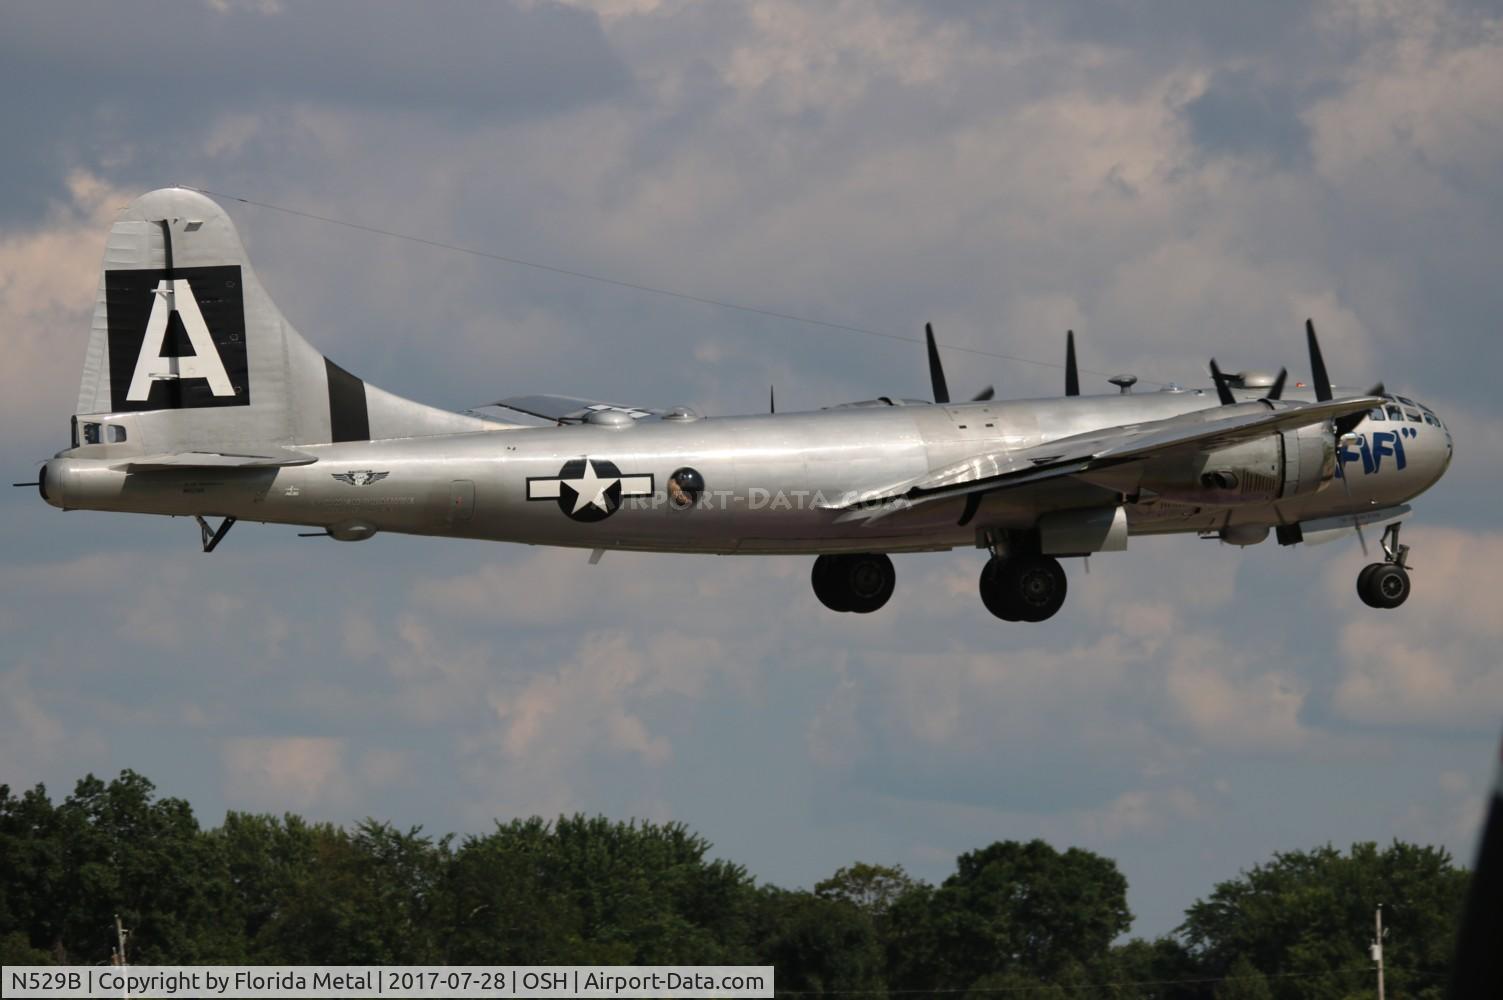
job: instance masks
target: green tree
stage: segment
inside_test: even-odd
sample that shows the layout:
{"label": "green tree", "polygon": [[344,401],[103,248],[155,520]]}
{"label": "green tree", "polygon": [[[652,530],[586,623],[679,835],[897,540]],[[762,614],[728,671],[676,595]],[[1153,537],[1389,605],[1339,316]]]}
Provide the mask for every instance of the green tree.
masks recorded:
{"label": "green tree", "polygon": [[1455,928],[1467,885],[1467,874],[1454,866],[1446,850],[1397,842],[1382,851],[1374,843],[1357,843],[1346,855],[1329,845],[1315,850],[1276,854],[1274,859],[1216,887],[1209,897],[1192,905],[1179,931],[1210,974],[1226,976],[1240,959],[1269,977],[1271,993],[1280,1000],[1339,1000],[1367,988],[1373,979],[1368,954],[1376,905],[1385,904],[1387,983],[1394,996],[1440,997],[1454,946]]}
{"label": "green tree", "polygon": [[223,901],[223,874],[186,801],[175,799],[153,799],[154,785],[129,769],[107,785],[90,774],[78,782],[73,794],[53,808],[42,785],[18,799],[0,789],[0,841],[6,856],[2,935],[23,929],[30,947],[48,951],[58,963],[107,961],[115,945],[114,919],[117,912],[131,933],[129,948],[132,961],[143,963],[191,963],[218,960],[226,951],[216,919]]}
{"label": "green tree", "polygon": [[959,857],[956,871],[937,890],[913,890],[895,900],[889,913],[892,927],[888,945],[890,986],[908,989],[969,989],[982,975],[1015,973],[1047,981],[1067,969],[1092,966],[1108,956],[1111,942],[1128,928],[1132,917],[1126,903],[1126,882],[1113,861],[1074,847],[1061,853],[1039,839],[1029,843],[1001,842]]}
{"label": "green tree", "polygon": [[849,902],[876,920],[883,918],[896,900],[918,884],[899,866],[883,866],[859,862],[839,869],[834,875],[814,885],[814,893],[821,897]]}
{"label": "green tree", "polygon": [[778,990],[812,996],[885,995],[883,956],[872,916],[849,901],[803,892],[765,889],[759,894],[757,963],[774,965]]}
{"label": "green tree", "polygon": [[1135,939],[1112,947],[1104,960],[1091,970],[1092,981],[1103,985],[1099,991],[1102,996],[1126,1000],[1201,1000],[1211,995],[1211,988],[1205,982],[1198,962],[1185,945],[1174,937],[1161,937],[1153,940]]}
{"label": "green tree", "polygon": [[257,874],[275,894],[248,892],[241,897],[244,912],[254,920],[264,918],[252,944],[259,958],[297,964],[438,964],[442,959],[438,913],[443,905],[442,881],[448,860],[448,838],[435,842],[414,828],[405,833],[375,820],[362,821],[353,834],[328,825],[306,826],[288,819],[292,864],[284,880],[274,867],[269,874],[264,865]]}
{"label": "green tree", "polygon": [[742,866],[706,858],[710,844],[680,824],[626,823],[576,815],[548,824],[537,818],[500,825],[491,835],[466,839],[456,852],[447,883],[452,960],[543,964],[566,961],[593,964],[737,964],[749,954],[747,940],[755,889]]}
{"label": "green tree", "polygon": [[1245,956],[1239,956],[1227,971],[1226,977],[1217,983],[1213,996],[1215,1000],[1273,1000],[1273,994],[1265,976],[1259,972]]}

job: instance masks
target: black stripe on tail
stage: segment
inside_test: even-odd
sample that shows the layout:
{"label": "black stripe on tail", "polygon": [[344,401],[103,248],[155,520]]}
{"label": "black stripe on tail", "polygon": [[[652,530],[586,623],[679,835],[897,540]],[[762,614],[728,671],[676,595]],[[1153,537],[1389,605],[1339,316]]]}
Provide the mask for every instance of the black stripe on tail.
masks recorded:
{"label": "black stripe on tail", "polygon": [[330,415],[331,437],[332,442],[370,441],[369,420],[364,382],[325,357],[327,373]]}

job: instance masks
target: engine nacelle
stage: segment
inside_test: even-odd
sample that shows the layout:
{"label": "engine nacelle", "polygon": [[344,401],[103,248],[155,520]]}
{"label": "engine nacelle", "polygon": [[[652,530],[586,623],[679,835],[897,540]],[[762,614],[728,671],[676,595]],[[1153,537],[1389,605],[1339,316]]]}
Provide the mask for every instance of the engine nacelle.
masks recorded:
{"label": "engine nacelle", "polygon": [[1334,435],[1329,425],[1314,425],[1282,432],[1192,456],[1159,459],[1148,463],[1139,486],[1171,502],[1210,506],[1226,506],[1271,501],[1314,493],[1334,478],[1336,453]]}

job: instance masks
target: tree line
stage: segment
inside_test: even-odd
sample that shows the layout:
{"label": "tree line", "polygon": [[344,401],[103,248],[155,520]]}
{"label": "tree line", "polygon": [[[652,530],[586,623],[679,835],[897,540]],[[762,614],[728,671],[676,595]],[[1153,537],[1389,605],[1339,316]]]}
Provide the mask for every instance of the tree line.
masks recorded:
{"label": "tree line", "polygon": [[18,795],[0,784],[0,959],[6,964],[95,964],[111,960],[116,913],[131,931],[127,953],[132,964],[256,964],[773,965],[779,994],[887,997],[1163,998],[1169,1000],[1340,1000],[1373,995],[1369,954],[1374,906],[1383,902],[1388,935],[1386,984],[1389,998],[1441,997],[1469,876],[1443,849],[1399,842],[1282,853],[1211,889],[1170,936],[1120,941],[1131,925],[1126,880],[1113,860],[1075,847],[1060,851],[1042,841],[1002,841],[959,856],[953,873],[936,886],[910,877],[900,867],[853,862],[806,891],[758,884],[741,865],[710,857],[710,844],[680,823],[624,822],[581,815],[502,822],[485,835],[434,837],[369,819],[350,829],[300,818],[229,812],[220,826],[203,830],[184,800],[156,796],[153,783],[129,769],[107,784],[90,774],[56,805],[41,785]]}

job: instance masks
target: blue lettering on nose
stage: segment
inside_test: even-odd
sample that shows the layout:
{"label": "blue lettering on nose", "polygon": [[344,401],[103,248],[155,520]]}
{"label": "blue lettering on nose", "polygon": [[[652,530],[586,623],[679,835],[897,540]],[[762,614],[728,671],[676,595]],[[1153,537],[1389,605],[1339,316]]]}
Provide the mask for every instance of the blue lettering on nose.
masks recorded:
{"label": "blue lettering on nose", "polygon": [[1372,468],[1364,471],[1378,471],[1381,467],[1382,459],[1385,455],[1394,457],[1394,465],[1397,470],[1403,470],[1406,466],[1407,462],[1402,442],[1399,434],[1390,432],[1377,432],[1372,435]]}

